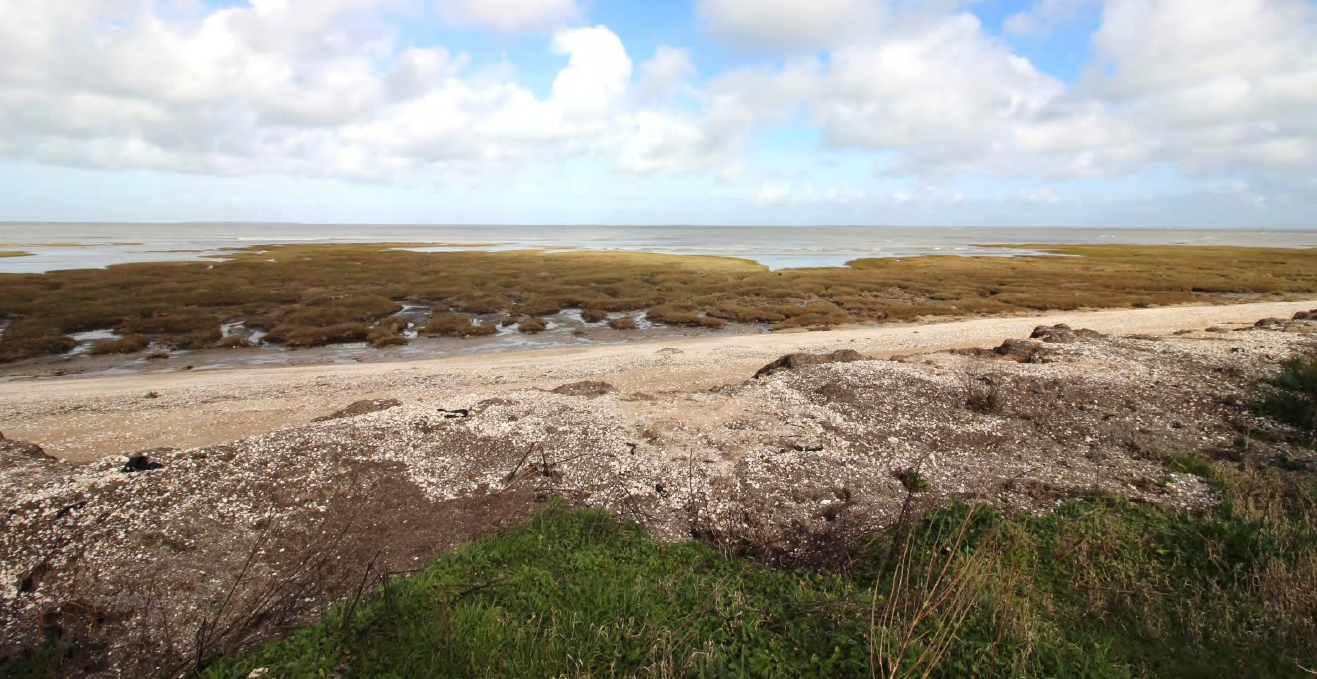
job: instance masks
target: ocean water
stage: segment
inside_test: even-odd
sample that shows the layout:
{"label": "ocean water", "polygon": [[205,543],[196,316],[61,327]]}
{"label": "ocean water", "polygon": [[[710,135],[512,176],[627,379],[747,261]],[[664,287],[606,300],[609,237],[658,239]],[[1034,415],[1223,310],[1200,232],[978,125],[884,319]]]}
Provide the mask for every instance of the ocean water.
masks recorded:
{"label": "ocean water", "polygon": [[871,257],[900,257],[930,254],[1010,256],[1020,251],[984,247],[993,245],[1118,243],[1147,245],[1168,244],[1282,247],[1317,247],[1317,231],[1238,230],[1027,228],[793,227],[592,226],[498,226],[199,223],[170,224],[78,224],[0,223],[0,250],[30,251],[32,256],[0,258],[0,273],[32,272],[97,267],[126,262],[195,260],[233,248],[295,243],[409,243],[421,250],[465,250],[560,249],[583,251],[615,251],[736,257],[753,260],[773,268],[842,266],[850,260]]}

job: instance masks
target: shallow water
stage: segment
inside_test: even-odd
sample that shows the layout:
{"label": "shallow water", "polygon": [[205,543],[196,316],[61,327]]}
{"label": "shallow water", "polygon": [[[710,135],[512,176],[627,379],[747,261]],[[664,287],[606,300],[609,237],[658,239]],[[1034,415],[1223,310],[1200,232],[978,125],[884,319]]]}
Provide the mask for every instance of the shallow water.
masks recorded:
{"label": "shallow water", "polygon": [[750,259],[774,268],[841,266],[853,259],[868,257],[902,257],[928,254],[1001,255],[1018,254],[980,246],[996,244],[1089,244],[1093,243],[1223,245],[1271,247],[1317,247],[1317,231],[1145,229],[828,227],[548,226],[319,225],[307,224],[74,224],[0,223],[0,249],[30,251],[33,256],[0,258],[0,273],[100,267],[128,262],[196,260],[222,253],[226,249],[271,244],[310,243],[426,243],[434,245],[414,249],[435,251],[537,249],[641,252],[686,255],[712,255]]}

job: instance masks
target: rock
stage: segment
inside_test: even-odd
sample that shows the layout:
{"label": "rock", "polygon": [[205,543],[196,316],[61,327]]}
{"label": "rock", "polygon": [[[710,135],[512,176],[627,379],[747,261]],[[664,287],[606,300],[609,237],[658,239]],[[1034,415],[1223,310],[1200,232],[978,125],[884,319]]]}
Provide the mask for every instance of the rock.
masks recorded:
{"label": "rock", "polygon": [[794,353],[786,355],[761,368],[753,377],[757,379],[771,374],[779,370],[791,370],[806,366],[844,362],[852,362],[866,359],[863,355],[853,349],[843,349],[827,354]]}
{"label": "rock", "polygon": [[470,409],[454,409],[450,410],[441,408],[437,411],[442,414],[445,419],[462,419],[467,418],[470,414]]}
{"label": "rock", "polygon": [[1073,343],[1086,339],[1098,339],[1106,336],[1101,333],[1087,329],[1074,330],[1064,323],[1050,326],[1038,326],[1032,332],[1030,338],[1040,340],[1047,343]]}
{"label": "rock", "polygon": [[1299,321],[1317,321],[1317,309],[1307,311],[1302,311],[1295,313],[1292,320]]}
{"label": "rock", "polygon": [[1038,342],[1031,340],[1008,339],[995,349],[993,353],[1013,360],[1019,363],[1036,363],[1043,362],[1042,357],[1044,350],[1043,346]]}
{"label": "rock", "polygon": [[120,471],[124,473],[134,473],[155,470],[163,467],[161,463],[152,462],[147,455],[134,455],[128,457],[124,465]]}
{"label": "rock", "polygon": [[563,395],[595,398],[616,391],[615,387],[608,383],[600,381],[583,381],[560,386],[552,390],[552,393]]}
{"label": "rock", "polygon": [[331,414],[313,419],[312,422],[321,422],[339,419],[349,418],[386,410],[400,406],[401,402],[396,399],[383,399],[379,400],[364,400],[355,402],[342,409]]}
{"label": "rock", "polygon": [[1257,321],[1254,325],[1255,328],[1266,329],[1283,329],[1288,325],[1286,320],[1278,318],[1267,318]]}

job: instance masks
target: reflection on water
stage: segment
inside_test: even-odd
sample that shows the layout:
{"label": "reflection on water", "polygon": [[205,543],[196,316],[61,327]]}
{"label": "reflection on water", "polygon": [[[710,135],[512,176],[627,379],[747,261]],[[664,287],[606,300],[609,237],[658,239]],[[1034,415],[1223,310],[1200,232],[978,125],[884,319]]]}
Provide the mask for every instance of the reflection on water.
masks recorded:
{"label": "reflection on water", "polygon": [[866,257],[902,257],[926,254],[1001,255],[1014,253],[979,246],[987,244],[1079,244],[1092,243],[1230,245],[1270,247],[1317,247],[1317,231],[1029,228],[788,227],[461,226],[258,224],[64,224],[0,223],[0,245],[35,253],[28,257],[0,258],[0,273],[100,267],[117,263],[196,260],[232,248],[269,244],[316,243],[426,243],[435,245],[413,249],[433,251],[536,249],[644,252],[685,255],[712,255],[750,259],[774,268],[840,266],[849,260]]}

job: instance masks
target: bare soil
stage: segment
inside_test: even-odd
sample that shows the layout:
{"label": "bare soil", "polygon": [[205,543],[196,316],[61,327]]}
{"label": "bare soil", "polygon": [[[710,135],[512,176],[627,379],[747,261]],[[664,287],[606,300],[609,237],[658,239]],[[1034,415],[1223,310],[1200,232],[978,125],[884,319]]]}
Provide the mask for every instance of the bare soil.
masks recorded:
{"label": "bare soil", "polygon": [[[609,509],[667,539],[705,538],[728,551],[790,564],[813,564],[856,537],[892,526],[906,501],[911,469],[929,483],[915,498],[917,511],[956,499],[986,501],[1011,512],[1045,512],[1075,494],[1098,489],[1144,502],[1191,508],[1214,502],[1214,490],[1197,476],[1171,471],[1167,462],[1184,455],[1236,460],[1255,422],[1245,406],[1281,357],[1317,349],[1317,324],[1299,320],[1252,326],[1259,317],[1294,315],[1278,308],[1219,307],[1059,317],[1087,333],[1015,319],[907,328],[700,341],[665,348],[647,345],[487,359],[486,364],[378,366],[198,375],[51,381],[28,386],[26,397],[4,392],[6,436],[26,438],[52,450],[83,450],[89,464],[54,459],[29,444],[0,440],[0,653],[54,638],[72,640],[84,676],[173,676],[202,654],[231,651],[310,620],[366,582],[407,573],[457,544],[530,516],[549,497]],[[226,435],[257,433],[235,441],[183,447],[193,427],[268,407],[268,420],[239,422]],[[755,379],[755,371],[785,353],[858,350],[867,360],[784,367]],[[147,453],[158,469],[127,474],[107,442],[122,452],[173,444]],[[359,400],[389,398],[401,406],[312,423]],[[1238,329],[1193,330],[1193,322],[1221,326],[1234,320]],[[63,427],[74,432],[61,438],[30,435]],[[1122,328],[1144,333],[1134,337],[1101,334]],[[1145,333],[1191,330],[1164,338]],[[1006,331],[1013,343],[996,352]]]}

